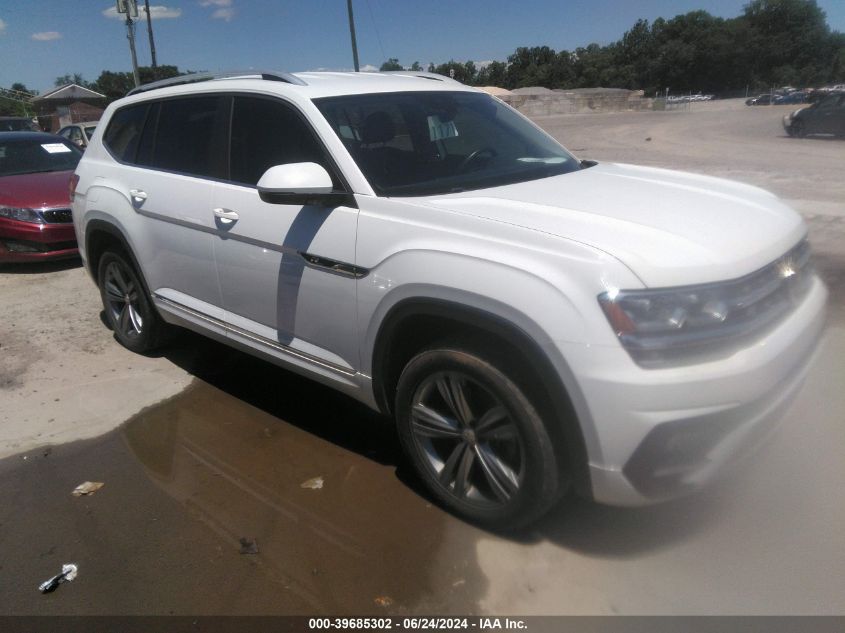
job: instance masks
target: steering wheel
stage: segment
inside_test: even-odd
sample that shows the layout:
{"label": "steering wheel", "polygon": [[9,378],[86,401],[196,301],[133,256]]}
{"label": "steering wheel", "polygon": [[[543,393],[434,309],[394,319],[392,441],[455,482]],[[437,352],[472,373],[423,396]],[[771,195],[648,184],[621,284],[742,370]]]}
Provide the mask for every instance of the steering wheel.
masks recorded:
{"label": "steering wheel", "polygon": [[491,158],[497,156],[497,152],[493,147],[486,146],[474,151],[465,157],[462,162],[458,166],[457,171],[463,171],[473,162],[480,157],[486,156],[487,158]]}

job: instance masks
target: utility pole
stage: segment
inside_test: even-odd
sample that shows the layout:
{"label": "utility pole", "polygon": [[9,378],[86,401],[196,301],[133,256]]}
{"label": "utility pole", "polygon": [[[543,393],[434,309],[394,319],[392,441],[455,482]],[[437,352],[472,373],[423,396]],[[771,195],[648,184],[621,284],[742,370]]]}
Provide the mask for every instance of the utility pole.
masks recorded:
{"label": "utility pole", "polygon": [[348,11],[351,40],[353,56],[354,68],[356,72],[359,72],[359,63],[356,39],[352,4],[352,0],[347,0]]}
{"label": "utility pole", "polygon": [[126,14],[125,24],[127,29],[127,38],[129,42],[133,68],[133,73],[135,88],[140,85],[136,52],[135,45],[135,24],[131,18],[138,16],[137,4],[137,0],[118,0],[117,5],[117,12]]}
{"label": "utility pole", "polygon": [[145,4],[147,23],[151,54],[152,64],[153,69],[157,68],[156,54],[154,40],[150,10],[149,0],[145,0]]}

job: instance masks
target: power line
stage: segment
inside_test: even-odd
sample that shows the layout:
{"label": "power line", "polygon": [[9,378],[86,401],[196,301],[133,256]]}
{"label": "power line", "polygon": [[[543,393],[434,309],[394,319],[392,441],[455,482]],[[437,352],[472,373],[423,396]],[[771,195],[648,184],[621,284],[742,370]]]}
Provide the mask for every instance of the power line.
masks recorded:
{"label": "power line", "polygon": [[370,0],[366,0],[369,11],[379,46],[382,56],[382,60],[386,62],[387,58],[385,52],[383,48],[378,28],[376,24],[374,16],[370,2]]}

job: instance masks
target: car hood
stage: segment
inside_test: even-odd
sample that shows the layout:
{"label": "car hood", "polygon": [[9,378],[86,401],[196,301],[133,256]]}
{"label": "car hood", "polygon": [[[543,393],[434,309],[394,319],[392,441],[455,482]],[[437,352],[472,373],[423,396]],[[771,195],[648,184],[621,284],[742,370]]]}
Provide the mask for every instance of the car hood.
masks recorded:
{"label": "car hood", "polygon": [[545,233],[586,244],[614,256],[628,266],[647,286],[658,287],[703,283],[739,277],[759,269],[783,254],[807,233],[801,217],[770,193],[755,187],[723,179],[668,170],[619,164],[600,164],[590,168],[559,176],[483,190],[419,198],[420,203]]}
{"label": "car hood", "polygon": [[63,171],[43,172],[0,177],[0,204],[12,206],[32,208],[55,207],[70,207],[69,196],[69,179],[74,172],[70,170]]}

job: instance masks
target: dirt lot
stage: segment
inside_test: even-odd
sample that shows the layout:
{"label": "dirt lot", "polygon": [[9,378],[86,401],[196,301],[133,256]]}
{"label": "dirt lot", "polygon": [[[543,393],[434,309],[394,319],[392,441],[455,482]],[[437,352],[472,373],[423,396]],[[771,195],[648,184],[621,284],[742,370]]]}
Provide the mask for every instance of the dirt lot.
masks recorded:
{"label": "dirt lot", "polygon": [[[749,108],[731,101],[692,105],[691,111],[547,117],[537,121],[581,157],[670,167],[729,177],[764,186],[790,201],[808,219],[819,268],[831,289],[830,325],[814,369],[778,437],[750,467],[704,493],[680,502],[639,510],[616,510],[573,501],[559,508],[529,533],[503,539],[449,518],[420,495],[399,464],[395,439],[382,420],[345,398],[271,366],[192,335],[185,335],[159,357],[136,357],[118,346],[100,321],[98,291],[78,263],[0,270],[0,457],[0,543],[4,614],[414,613],[845,614],[845,488],[845,390],[845,151],[845,140],[786,138],[778,122],[788,107]],[[79,579],[44,597],[35,588],[67,562],[79,563]],[[92,497],[73,498],[69,490],[86,479],[107,483]],[[258,554],[239,554],[243,536],[258,542]],[[300,486],[321,476],[322,489]]]}

